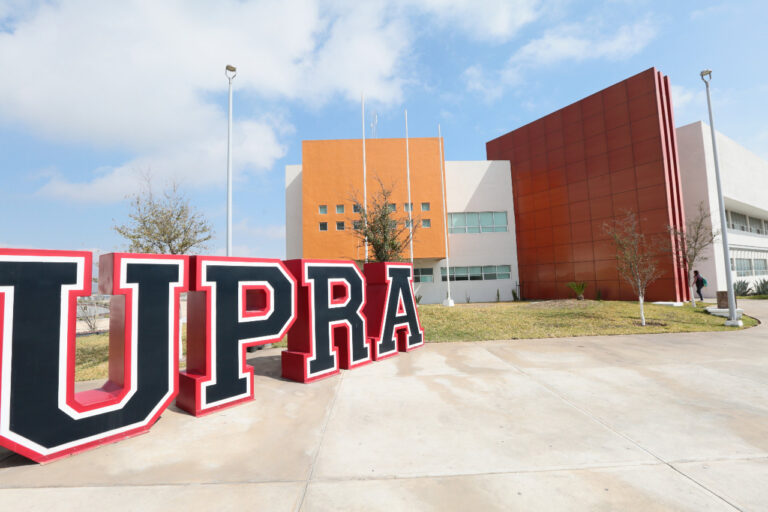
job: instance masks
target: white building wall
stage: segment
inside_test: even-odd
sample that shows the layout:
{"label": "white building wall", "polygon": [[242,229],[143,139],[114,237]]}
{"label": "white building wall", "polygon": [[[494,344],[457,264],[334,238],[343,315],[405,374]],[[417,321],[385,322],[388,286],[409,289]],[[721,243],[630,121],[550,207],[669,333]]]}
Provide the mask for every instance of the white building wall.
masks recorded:
{"label": "white building wall", "polygon": [[[710,212],[713,229],[720,231],[720,217],[710,127],[702,122],[696,122],[676,129],[686,219],[690,219],[698,214],[698,205],[701,201]],[[768,220],[768,163],[724,135],[717,133],[717,140],[725,209]],[[698,270],[707,278],[709,285],[704,291],[704,297],[714,297],[716,291],[726,289],[726,267],[723,255],[722,242],[719,238],[705,253],[707,260],[697,265]],[[729,229],[728,234],[731,257],[754,257],[768,251],[768,236],[742,232]],[[732,279],[754,282],[768,277],[764,276],[738,277],[734,271]]]}
{"label": "white building wall", "polygon": [[286,236],[286,259],[296,259],[301,258],[303,254],[302,211],[302,165],[287,165],[286,168]]}
{"label": "white building wall", "polygon": [[[509,265],[511,272],[509,279],[450,282],[452,299],[457,303],[474,302],[492,302],[497,300],[497,291],[500,301],[512,300],[519,281],[510,165],[508,161],[447,161],[445,165],[447,213],[502,211],[507,213],[507,232],[465,233],[448,234],[450,267]],[[434,283],[419,283],[415,286],[417,295],[421,295],[421,303],[441,303],[446,297],[448,283],[441,280],[441,268],[446,268],[446,260],[416,263],[414,267],[429,267],[433,269]]]}

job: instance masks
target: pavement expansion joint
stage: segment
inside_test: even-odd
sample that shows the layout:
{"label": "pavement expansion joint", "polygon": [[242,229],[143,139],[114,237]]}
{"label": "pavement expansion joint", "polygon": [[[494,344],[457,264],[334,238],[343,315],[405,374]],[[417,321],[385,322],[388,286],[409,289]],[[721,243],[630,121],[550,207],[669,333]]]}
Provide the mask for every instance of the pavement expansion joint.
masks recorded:
{"label": "pavement expansion joint", "polygon": [[326,431],[334,410],[344,378],[345,372],[340,372],[338,382],[334,390],[333,398],[324,418],[322,424],[317,448],[313,456],[308,475],[295,509],[298,512],[302,507],[311,481],[312,481],[317,460],[321,451]]}

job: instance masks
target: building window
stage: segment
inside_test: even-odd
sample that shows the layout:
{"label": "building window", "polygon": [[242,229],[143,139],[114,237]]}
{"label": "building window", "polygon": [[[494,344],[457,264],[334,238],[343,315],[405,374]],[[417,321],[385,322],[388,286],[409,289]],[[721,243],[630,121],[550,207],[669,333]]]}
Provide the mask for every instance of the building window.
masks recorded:
{"label": "building window", "polygon": [[[488,280],[511,279],[511,265],[492,265],[489,266],[450,267],[450,281],[479,280]],[[441,267],[441,275],[442,281],[446,281],[446,267]]]}
{"label": "building window", "polygon": [[412,209],[413,203],[404,203],[404,211],[407,212],[412,211]]}
{"label": "building window", "polygon": [[353,206],[353,213],[360,213],[361,209],[360,205],[356,203]]}
{"label": "building window", "polygon": [[337,221],[336,224],[336,230],[338,231],[342,231],[345,229],[345,225],[344,221]]}
{"label": "building window", "polygon": [[449,213],[449,233],[474,233],[503,232],[507,232],[507,212],[502,211],[500,212],[471,212]]}
{"label": "building window", "polygon": [[425,212],[430,211],[430,203],[428,202],[422,202],[421,205],[421,210]]}
{"label": "building window", "polygon": [[390,212],[395,212],[396,210],[396,204],[394,203],[390,203],[389,206]]}
{"label": "building window", "polygon": [[735,269],[738,277],[750,276],[752,275],[752,260],[744,258],[735,258]]}
{"label": "building window", "polygon": [[760,234],[764,234],[765,232],[763,229],[763,221],[760,219],[749,217],[748,222],[749,220],[749,228],[750,232]]}
{"label": "building window", "polygon": [[322,231],[327,231],[328,229],[328,223],[326,222],[320,222],[319,225],[319,230]]}
{"label": "building window", "polygon": [[413,221],[410,219],[406,219],[404,222],[404,226],[407,228],[411,228],[412,224]]}
{"label": "building window", "polygon": [[745,215],[733,212],[731,212],[731,228],[735,230],[748,231],[747,218]]}
{"label": "building window", "polygon": [[319,214],[327,214],[327,205],[319,205]]}
{"label": "building window", "polygon": [[423,228],[430,228],[431,226],[431,219],[422,219],[422,220],[421,224]]}
{"label": "building window", "polygon": [[413,268],[414,276],[414,282],[421,283],[429,282],[429,283],[433,282],[433,268]]}
{"label": "building window", "polygon": [[754,265],[754,275],[759,276],[768,275],[768,260],[764,259],[756,259],[753,261]]}
{"label": "building window", "polygon": [[339,214],[344,214],[345,209],[344,205],[336,205],[336,213]]}
{"label": "building window", "polygon": [[353,221],[353,229],[358,230],[362,229],[362,221],[358,220],[354,220],[356,221]]}

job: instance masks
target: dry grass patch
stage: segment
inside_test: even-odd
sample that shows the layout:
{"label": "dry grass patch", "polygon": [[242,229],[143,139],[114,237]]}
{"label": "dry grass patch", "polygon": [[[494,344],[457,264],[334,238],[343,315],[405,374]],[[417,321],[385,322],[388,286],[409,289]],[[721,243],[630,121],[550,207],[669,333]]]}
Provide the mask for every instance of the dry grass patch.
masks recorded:
{"label": "dry grass patch", "polygon": [[[428,341],[471,341],[627,334],[640,334],[674,332],[718,331],[732,329],[723,325],[723,319],[705,313],[703,304],[695,309],[688,304],[678,307],[646,304],[646,316],[648,324],[644,327],[639,324],[639,306],[635,302],[575,300],[571,299],[534,302],[522,302],[456,305],[453,309],[437,305],[423,305],[418,308]],[[757,321],[749,317],[743,317],[745,328],[756,325]]]}

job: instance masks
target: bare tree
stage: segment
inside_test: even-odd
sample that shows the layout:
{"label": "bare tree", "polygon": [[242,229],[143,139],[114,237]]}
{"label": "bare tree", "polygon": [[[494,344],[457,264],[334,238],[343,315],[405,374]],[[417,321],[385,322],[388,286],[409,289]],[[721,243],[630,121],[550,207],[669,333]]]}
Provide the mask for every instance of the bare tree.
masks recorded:
{"label": "bare tree", "polygon": [[695,217],[687,221],[684,231],[668,225],[669,231],[673,239],[672,251],[675,258],[686,271],[688,285],[690,290],[691,302],[695,308],[696,302],[692,280],[691,273],[698,263],[706,261],[705,250],[712,245],[719,235],[719,230],[713,229],[709,211],[702,200],[698,205],[698,211]]}
{"label": "bare tree", "polygon": [[385,185],[377,175],[376,180],[379,187],[378,192],[368,200],[367,209],[357,195],[352,196],[356,217],[352,220],[353,234],[364,244],[368,244],[372,250],[375,260],[381,262],[402,260],[402,255],[419,227],[420,219],[413,216],[412,205],[409,204],[413,226],[409,230],[407,213],[401,217],[396,214],[396,204],[392,200],[392,187]]}
{"label": "bare tree", "polygon": [[631,211],[626,211],[623,217],[615,219],[612,223],[605,222],[602,229],[613,241],[616,248],[617,264],[618,270],[621,275],[631,286],[638,298],[640,307],[641,325],[645,326],[644,303],[647,287],[654,281],[660,277],[662,273],[658,266],[657,257],[665,252],[664,243],[660,240],[647,238],[639,229],[639,224],[636,214]]}
{"label": "bare tree", "polygon": [[213,228],[204,215],[189,204],[189,200],[181,191],[177,183],[173,182],[158,196],[153,191],[150,177],[145,175],[141,191],[130,198],[129,223],[121,225],[114,225],[113,229],[128,241],[128,252],[164,254],[185,254],[194,249],[205,249],[205,243],[213,238]]}

